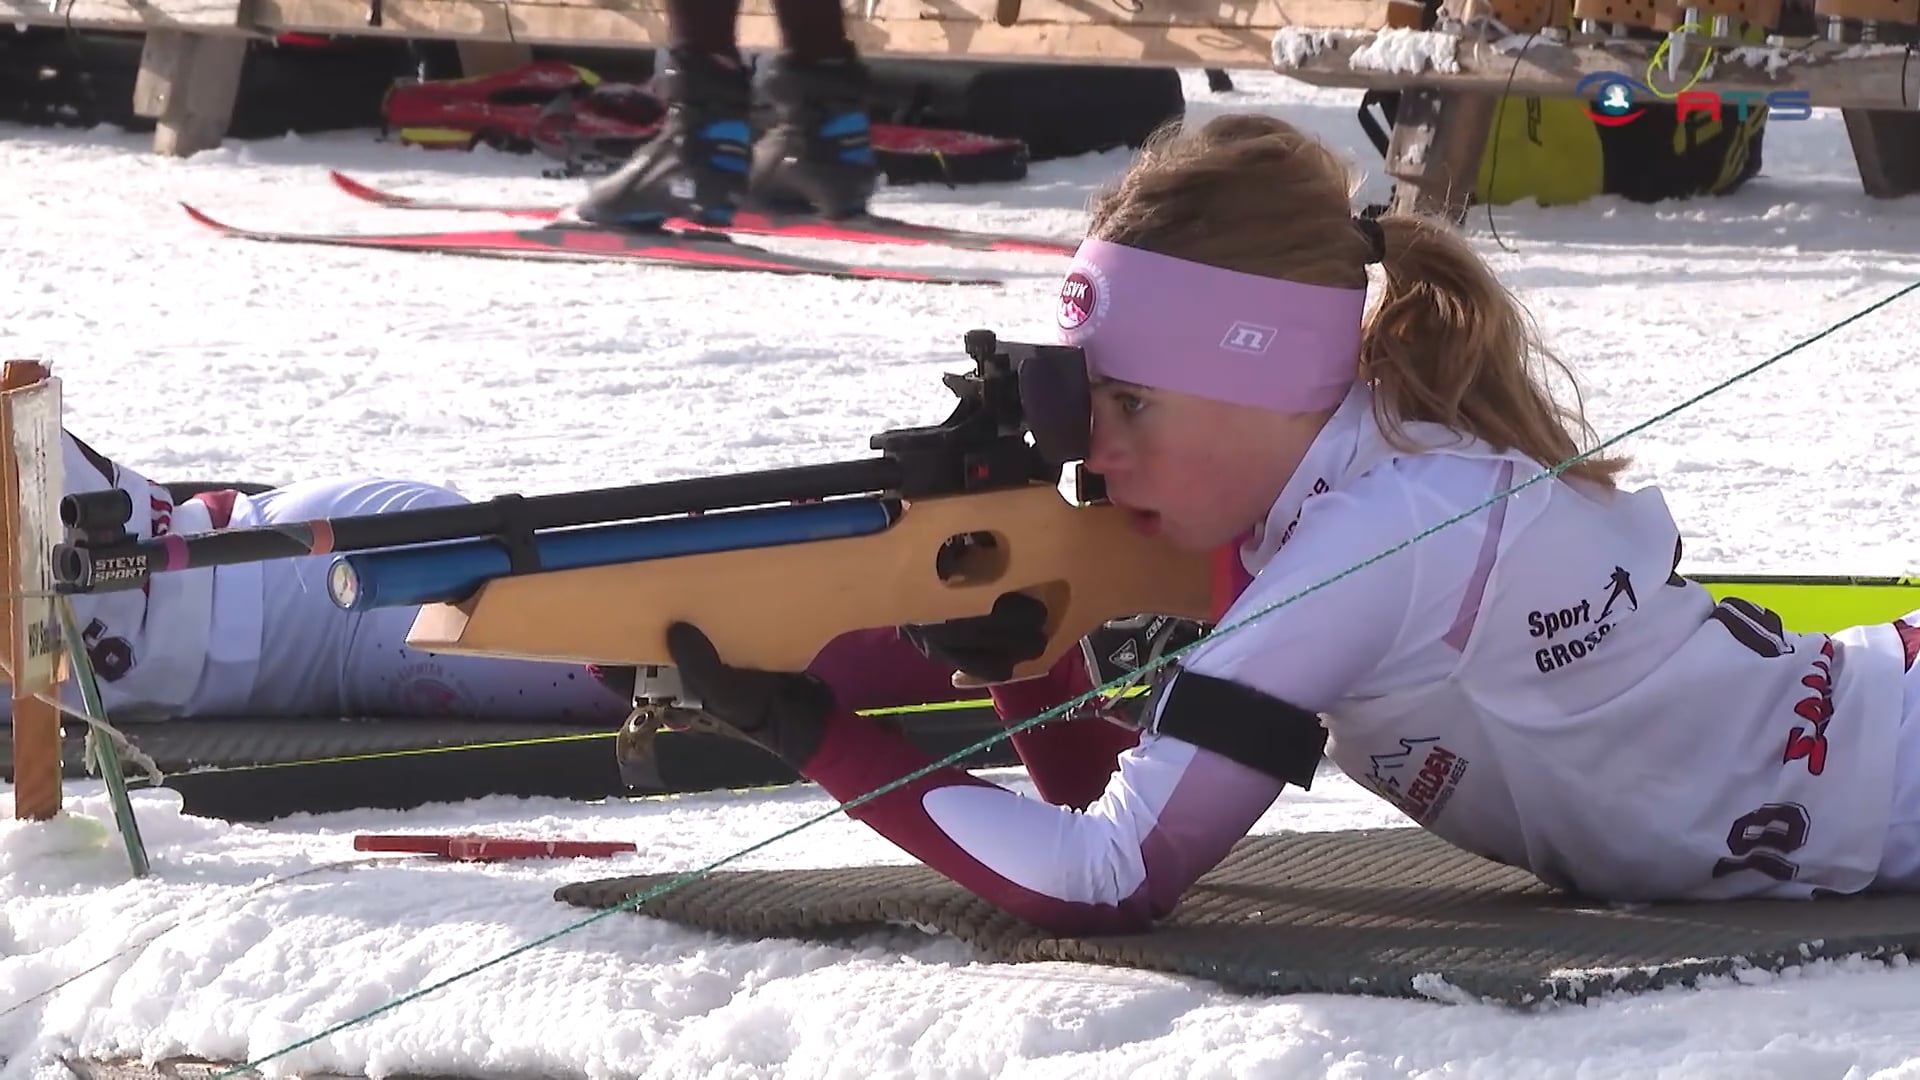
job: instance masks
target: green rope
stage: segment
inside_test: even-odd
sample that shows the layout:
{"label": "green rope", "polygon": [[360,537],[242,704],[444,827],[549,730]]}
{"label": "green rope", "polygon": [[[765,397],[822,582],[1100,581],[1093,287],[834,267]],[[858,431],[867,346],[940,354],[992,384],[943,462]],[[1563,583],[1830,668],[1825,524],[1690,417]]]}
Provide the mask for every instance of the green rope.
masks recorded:
{"label": "green rope", "polygon": [[1131,681],[1268,614],[1293,603],[1456,524],[1541,481],[1555,477],[1584,460],[1683,411],[1848,326],[1920,288],[1918,281],[1784,350],[1733,375],[1670,408],[1491,497],[1473,507],[1424,530],[1394,546],[1227,626],[1217,626],[1209,635],[1156,658],[1141,668],[987,737],[926,766],[705,865],[679,874],[629,899],[377,1007],[257,1059],[211,1075],[207,1080],[220,1080],[247,1071],[493,967],[613,915],[624,912],[811,827],[958,762],[975,753],[1092,700],[1109,687]]}
{"label": "green rope", "polygon": [[[341,764],[472,751],[522,748],[598,740],[612,741],[620,732],[609,730],[446,745],[369,751],[310,758],[298,758],[215,766],[196,766],[187,774],[197,781],[217,775],[275,769]],[[907,715],[992,708],[990,699],[981,698],[898,706],[889,706],[856,711],[864,717]],[[136,786],[153,786],[165,782],[139,777],[128,782]]]}

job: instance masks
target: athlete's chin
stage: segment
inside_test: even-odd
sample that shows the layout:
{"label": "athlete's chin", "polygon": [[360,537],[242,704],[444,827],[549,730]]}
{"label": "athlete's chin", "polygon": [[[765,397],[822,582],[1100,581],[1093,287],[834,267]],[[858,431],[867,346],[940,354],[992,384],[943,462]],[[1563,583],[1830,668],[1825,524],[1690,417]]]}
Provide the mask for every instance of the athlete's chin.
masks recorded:
{"label": "athlete's chin", "polygon": [[[1218,544],[1210,538],[1213,532],[1199,523],[1163,512],[1150,512],[1152,521],[1135,523],[1136,528],[1176,549],[1191,552],[1208,552]],[[1135,511],[1136,515],[1143,512]]]}

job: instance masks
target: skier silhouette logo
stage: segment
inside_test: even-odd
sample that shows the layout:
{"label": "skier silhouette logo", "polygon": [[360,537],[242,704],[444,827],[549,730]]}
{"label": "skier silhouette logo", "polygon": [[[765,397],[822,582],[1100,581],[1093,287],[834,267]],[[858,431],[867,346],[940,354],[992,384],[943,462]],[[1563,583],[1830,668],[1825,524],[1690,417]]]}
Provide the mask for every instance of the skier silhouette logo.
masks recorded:
{"label": "skier silhouette logo", "polygon": [[1632,587],[1630,573],[1622,567],[1616,565],[1609,579],[1610,592],[1607,600],[1595,622],[1605,621],[1617,601],[1624,597],[1630,605],[1630,610],[1637,611],[1637,598]]}

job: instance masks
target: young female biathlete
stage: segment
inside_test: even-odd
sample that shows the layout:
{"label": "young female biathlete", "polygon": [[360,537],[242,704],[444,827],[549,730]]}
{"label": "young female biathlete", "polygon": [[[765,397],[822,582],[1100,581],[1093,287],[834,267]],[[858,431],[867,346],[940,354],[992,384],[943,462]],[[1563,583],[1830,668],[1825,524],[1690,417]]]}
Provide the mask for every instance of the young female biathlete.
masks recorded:
{"label": "young female biathlete", "polygon": [[[1593,456],[1503,499],[1496,496],[1577,454],[1585,420],[1554,402],[1538,369],[1554,363],[1488,267],[1445,225],[1413,216],[1353,217],[1346,171],[1332,153],[1278,118],[1230,115],[1148,146],[1118,185],[1095,200],[1089,234],[1063,281],[1060,338],[1082,348],[1094,391],[1089,464],[1139,526],[1199,553],[1231,545],[1249,578],[1211,635],[1169,667],[1140,734],[1085,718],[1028,730],[1021,746],[1040,799],[947,767],[848,811],[903,849],[999,907],[1060,934],[1140,929],[1167,913],[1291,785],[1308,788],[1323,752],[1351,777],[1451,844],[1588,895],[1616,899],[1800,897],[1920,884],[1920,764],[1909,761],[1920,634],[1905,624],[1863,626],[1832,635],[1786,632],[1771,613],[1736,599],[1719,604],[1678,574],[1679,532],[1658,490],[1616,488],[1621,459]],[[930,764],[902,739],[849,712],[828,679],[729,668],[697,627],[678,623],[668,636],[683,677],[712,714],[765,743],[843,802]],[[927,652],[988,677],[1020,657],[1041,613],[1037,602],[1010,596],[993,616],[916,629]],[[1022,720],[1089,688],[1076,657],[1043,678],[993,687],[1003,717]],[[1379,263],[1383,285],[1368,309],[1368,265]]]}

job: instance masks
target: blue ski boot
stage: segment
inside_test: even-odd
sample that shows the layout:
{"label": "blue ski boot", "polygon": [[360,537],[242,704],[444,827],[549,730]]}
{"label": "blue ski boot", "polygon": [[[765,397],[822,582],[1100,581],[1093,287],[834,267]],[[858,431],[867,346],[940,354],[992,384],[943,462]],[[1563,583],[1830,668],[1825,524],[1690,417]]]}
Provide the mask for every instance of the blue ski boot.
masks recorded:
{"label": "blue ski boot", "polygon": [[640,228],[658,227],[671,217],[721,227],[731,224],[735,212],[748,192],[751,136],[750,118],[751,86],[749,73],[730,58],[676,52],[669,54],[663,82],[669,112],[658,135],[640,148],[624,166],[592,186],[585,198],[563,216],[594,224]]}
{"label": "blue ski boot", "polygon": [[805,63],[783,55],[772,60],[763,90],[771,111],[771,122],[754,147],[750,197],[756,208],[772,212],[813,214],[833,221],[863,215],[877,184],[877,165],[870,138],[870,123],[867,109],[868,73],[858,59]]}

